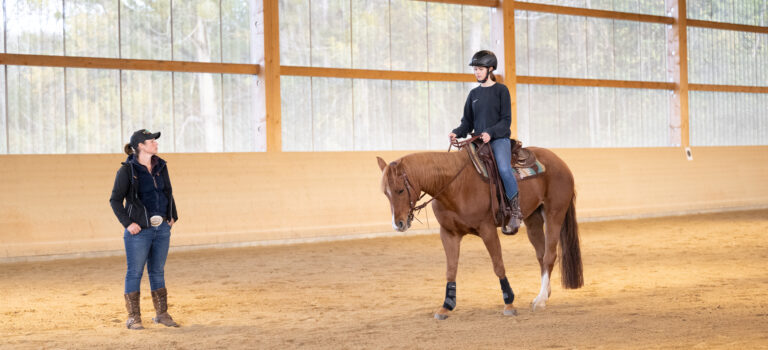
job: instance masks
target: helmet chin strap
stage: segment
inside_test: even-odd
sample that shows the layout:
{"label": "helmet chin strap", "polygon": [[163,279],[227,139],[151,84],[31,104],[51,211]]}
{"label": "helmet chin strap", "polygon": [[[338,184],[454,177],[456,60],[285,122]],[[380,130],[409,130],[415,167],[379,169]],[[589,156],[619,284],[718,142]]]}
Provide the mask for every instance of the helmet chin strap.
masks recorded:
{"label": "helmet chin strap", "polygon": [[477,81],[481,84],[484,84],[488,79],[490,75],[491,70],[489,67],[486,72],[485,78],[481,80],[478,79]]}

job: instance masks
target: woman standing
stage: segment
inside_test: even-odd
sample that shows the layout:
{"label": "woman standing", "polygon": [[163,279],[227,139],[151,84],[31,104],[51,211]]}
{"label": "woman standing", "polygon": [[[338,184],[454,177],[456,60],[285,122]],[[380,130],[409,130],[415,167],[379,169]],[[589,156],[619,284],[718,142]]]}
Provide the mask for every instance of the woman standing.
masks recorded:
{"label": "woman standing", "polygon": [[477,80],[481,85],[471,90],[466,101],[460,126],[452,131],[449,135],[452,142],[458,137],[463,138],[472,130],[482,135],[481,137],[484,143],[490,143],[504,187],[505,193],[511,204],[513,212],[509,221],[501,231],[506,234],[515,234],[519,228],[521,215],[519,206],[518,187],[511,165],[511,145],[510,141],[511,109],[510,95],[506,86],[497,82],[493,73],[497,66],[497,59],[494,53],[485,49],[474,54],[469,65],[474,67],[474,73]]}
{"label": "woman standing", "polygon": [[140,284],[145,264],[148,272],[152,297],[157,316],[152,321],[168,326],[178,327],[167,311],[167,291],[165,287],[164,268],[169,248],[171,227],[178,219],[166,162],[157,155],[160,132],[152,133],[143,129],[135,132],[124,148],[127,158],[118,171],[110,199],[111,206],[117,218],[124,227],[124,240],[127,263],[124,295],[128,317],[126,324],[128,329],[143,329],[140,310]]}

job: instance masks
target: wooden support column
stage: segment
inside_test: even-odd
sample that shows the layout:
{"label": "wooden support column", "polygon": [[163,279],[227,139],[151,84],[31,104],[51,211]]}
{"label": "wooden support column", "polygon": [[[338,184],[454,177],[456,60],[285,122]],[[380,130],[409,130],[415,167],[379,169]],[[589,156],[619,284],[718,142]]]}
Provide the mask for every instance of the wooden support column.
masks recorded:
{"label": "wooden support column", "polygon": [[667,63],[668,75],[676,85],[670,103],[671,144],[690,147],[689,122],[689,113],[687,39],[686,0],[665,0],[667,13],[675,20],[668,30],[667,53]]}
{"label": "wooden support column", "polygon": [[267,152],[278,152],[282,151],[281,138],[281,99],[280,76],[280,57],[279,34],[279,9],[278,0],[263,0],[264,18],[264,56],[266,114]]}
{"label": "wooden support column", "polygon": [[510,124],[511,137],[517,138],[517,103],[516,86],[517,82],[516,75],[515,48],[515,20],[514,1],[510,0],[500,0],[492,15],[491,30],[492,49],[499,60],[499,67],[497,67],[497,74],[501,76],[510,93],[511,109],[511,126]]}

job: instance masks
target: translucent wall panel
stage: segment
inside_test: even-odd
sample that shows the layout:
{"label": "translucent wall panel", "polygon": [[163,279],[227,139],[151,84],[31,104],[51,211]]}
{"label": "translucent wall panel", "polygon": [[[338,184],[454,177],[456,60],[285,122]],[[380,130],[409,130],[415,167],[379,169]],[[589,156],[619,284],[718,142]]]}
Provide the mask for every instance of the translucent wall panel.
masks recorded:
{"label": "translucent wall panel", "polygon": [[198,1],[173,1],[172,15],[173,19],[173,59],[182,61],[221,62],[221,29],[219,1],[209,0],[200,0]]}
{"label": "translucent wall panel", "polygon": [[279,0],[279,25],[280,47],[280,63],[283,65],[306,66],[311,66],[310,55],[310,13],[309,0]]}
{"label": "translucent wall panel", "polygon": [[153,132],[163,132],[159,141],[159,152],[175,152],[175,142],[173,112],[172,72],[128,71],[121,71],[122,110],[122,144],[128,143],[133,132],[140,129],[147,129]]}
{"label": "translucent wall panel", "polygon": [[221,102],[222,83],[221,74],[195,73],[174,73],[174,114],[175,152],[223,152],[222,104]]}
{"label": "translucent wall panel", "polygon": [[58,55],[63,55],[63,4],[61,0],[41,0],[37,1],[19,0],[5,0],[6,39],[7,53],[27,54]]}
{"label": "translucent wall panel", "polygon": [[462,31],[463,47],[462,64],[467,72],[467,66],[471,59],[474,53],[480,50],[491,48],[490,29],[490,19],[491,11],[489,7],[466,6],[462,6]]}
{"label": "translucent wall panel", "polygon": [[516,67],[519,75],[651,81],[666,81],[666,25],[581,17],[522,11],[516,11]]}
{"label": "translucent wall panel", "polygon": [[349,96],[353,96],[352,85],[352,80],[348,79],[328,78],[312,78],[313,133],[313,151],[348,151],[354,149],[353,102]]}
{"label": "translucent wall panel", "polygon": [[[0,52],[6,53],[5,52],[5,39],[6,35],[5,30],[6,25],[2,25],[1,27],[0,25]],[[4,6],[0,6],[0,18],[5,18],[5,8]]]}
{"label": "translucent wall panel", "polygon": [[470,89],[476,87],[477,83],[401,81],[354,79],[292,77],[284,75],[281,79],[281,91],[284,97],[282,104],[282,138],[284,151],[342,151],[365,150],[445,150],[448,146],[448,133],[460,124],[466,97]]}
{"label": "translucent wall panel", "polygon": [[118,20],[118,10],[119,2],[114,0],[68,0],[64,2],[65,8],[65,32],[66,56],[82,56],[115,58],[119,57],[118,39],[119,35]]}
{"label": "translucent wall panel", "polygon": [[434,3],[427,3],[428,19],[428,67],[430,72],[444,72],[463,73],[469,71],[466,65],[468,61],[463,56],[462,42],[456,39],[462,36],[462,7],[448,4]]}
{"label": "translucent wall panel", "polygon": [[587,40],[586,44],[587,60],[587,72],[586,76],[597,79],[611,79],[615,76],[614,61],[614,42],[614,21],[596,18],[587,18]]}
{"label": "translucent wall panel", "polygon": [[385,80],[353,79],[354,115],[354,150],[380,150],[392,148],[392,120],[390,96],[390,80]]}
{"label": "translucent wall panel", "polygon": [[392,115],[392,150],[423,150],[429,148],[429,127],[429,105],[424,101],[428,101],[428,83],[415,81],[392,81],[391,111]]}
{"label": "translucent wall panel", "polygon": [[758,86],[768,86],[768,34],[752,33],[689,27],[688,31],[689,83],[695,83]]}
{"label": "translucent wall panel", "polygon": [[67,153],[113,153],[122,151],[121,136],[119,71],[115,70],[85,69],[66,68],[66,114],[67,136]]}
{"label": "translucent wall panel", "polygon": [[534,85],[518,85],[518,137],[527,145],[547,147],[643,147],[670,146],[670,131],[668,118],[669,92],[665,90],[650,90]]}
{"label": "translucent wall panel", "polygon": [[222,62],[229,63],[258,63],[252,61],[250,52],[251,48],[251,15],[250,0],[221,0],[221,13],[222,19],[221,26]]}
{"label": "translucent wall panel", "polygon": [[515,50],[516,54],[515,58],[516,70],[516,75],[531,75],[529,71],[530,64],[528,56],[529,56],[529,49],[528,36],[529,32],[528,25],[528,11],[515,11]]}
{"label": "translucent wall panel", "polygon": [[469,91],[466,87],[464,83],[448,82],[429,82],[429,149],[439,150],[448,148],[449,143],[448,134],[454,129],[459,126],[463,113],[463,108]]}
{"label": "translucent wall panel", "polygon": [[393,70],[412,71],[427,71],[427,60],[428,56],[427,49],[427,2],[407,0],[392,0],[390,5],[391,37],[391,65]]}
{"label": "translucent wall panel", "polygon": [[5,74],[6,66],[0,66],[0,154],[4,154],[8,153],[8,133],[7,126],[6,103],[6,95],[5,90],[6,84]]}
{"label": "translucent wall panel", "polygon": [[407,0],[314,0],[279,0],[281,61],[281,65],[415,71],[450,72],[468,73],[467,65],[473,52],[490,47],[490,9],[486,7],[468,6]]}
{"label": "translucent wall panel", "polygon": [[14,154],[19,153],[26,154],[39,153],[66,153],[66,135],[64,69],[47,67],[7,66],[7,103],[8,153]]}
{"label": "translucent wall panel", "polygon": [[569,77],[585,77],[587,72],[586,60],[587,58],[587,39],[586,34],[587,26],[585,17],[567,16],[559,16],[557,26],[557,42],[558,76]]}
{"label": "translucent wall panel", "polygon": [[768,26],[768,1],[764,0],[686,0],[687,12],[688,18],[713,21],[760,26]]}
{"label": "translucent wall panel", "polygon": [[528,52],[516,52],[516,55],[527,55],[529,66],[527,70],[529,75],[542,76],[558,76],[558,42],[557,15],[544,13],[528,12],[527,33],[522,32],[516,33],[516,36],[527,35]]}
{"label": "translucent wall panel", "polygon": [[266,125],[265,114],[257,108],[256,85],[257,77],[249,75],[223,75],[223,112],[224,146],[224,152],[253,152],[266,150]]}
{"label": "translucent wall panel", "polygon": [[389,0],[353,0],[351,8],[352,30],[352,67],[362,69],[377,69],[390,70],[390,65],[389,39],[390,33]]}
{"label": "translucent wall panel", "polygon": [[690,136],[691,144],[695,146],[759,145],[768,145],[768,98],[768,94],[734,93],[698,91],[689,91]]}
{"label": "translucent wall panel", "polygon": [[311,25],[311,58],[313,66],[324,67],[351,68],[351,51],[350,0],[315,0],[310,3]]}
{"label": "translucent wall panel", "polygon": [[121,58],[171,60],[172,55],[171,48],[171,0],[146,1],[136,0],[121,0],[120,18],[121,52]]}
{"label": "translucent wall panel", "polygon": [[280,76],[281,92],[281,129],[282,151],[312,151],[313,140],[312,85],[312,78],[308,77],[288,76]]}
{"label": "translucent wall panel", "polygon": [[[663,16],[665,11],[665,0],[527,0],[526,2],[574,7],[596,9],[645,14],[658,15]],[[711,1],[709,0],[697,0],[700,1]]]}

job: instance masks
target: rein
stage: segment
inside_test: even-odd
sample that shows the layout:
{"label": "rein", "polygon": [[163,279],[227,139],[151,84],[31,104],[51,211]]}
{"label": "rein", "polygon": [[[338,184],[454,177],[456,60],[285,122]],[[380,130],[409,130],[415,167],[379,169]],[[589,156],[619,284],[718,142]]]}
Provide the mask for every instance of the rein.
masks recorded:
{"label": "rein", "polygon": [[[463,167],[457,172],[449,182],[444,185],[442,189],[432,196],[430,200],[419,205],[414,205],[428,193],[425,192],[420,194],[416,201],[411,201],[411,189],[412,187],[405,172],[402,175],[406,189],[408,193],[410,208],[408,216],[408,223],[410,223],[414,218],[421,223],[422,222],[415,217],[414,212],[417,214],[431,202],[446,190],[458,177],[463,171],[467,167],[468,163],[465,163]],[[455,147],[459,150],[481,137],[478,135],[463,141],[453,140],[450,144],[447,152],[450,152],[451,148]],[[480,147],[485,147],[485,143]]]}

